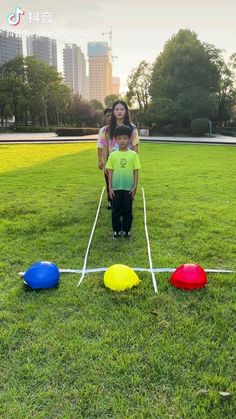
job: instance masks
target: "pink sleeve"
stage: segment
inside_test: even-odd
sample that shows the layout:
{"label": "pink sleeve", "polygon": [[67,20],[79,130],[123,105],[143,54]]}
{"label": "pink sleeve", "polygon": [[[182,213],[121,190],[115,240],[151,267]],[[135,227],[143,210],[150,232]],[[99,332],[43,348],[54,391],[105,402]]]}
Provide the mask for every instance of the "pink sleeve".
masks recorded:
{"label": "pink sleeve", "polygon": [[100,141],[103,146],[107,146],[108,144],[107,131],[107,127],[105,126],[102,132],[100,137]]}
{"label": "pink sleeve", "polygon": [[132,146],[135,146],[139,144],[139,136],[137,128],[134,124],[133,126],[133,131],[131,137],[131,142]]}

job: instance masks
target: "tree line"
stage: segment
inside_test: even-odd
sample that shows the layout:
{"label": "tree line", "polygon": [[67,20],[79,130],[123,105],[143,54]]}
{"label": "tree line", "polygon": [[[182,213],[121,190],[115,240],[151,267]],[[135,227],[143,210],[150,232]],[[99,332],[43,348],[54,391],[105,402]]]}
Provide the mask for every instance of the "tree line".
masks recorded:
{"label": "tree line", "polygon": [[143,61],[133,70],[128,79],[128,86],[127,97],[131,105],[137,109],[136,119],[145,124],[155,123],[161,127],[171,123],[178,128],[188,128],[193,120],[197,118],[208,118],[220,127],[236,118],[236,79],[235,75],[236,65],[236,53],[231,56],[227,64],[224,59],[222,51],[218,49],[213,45],[201,42],[193,31],[181,29],[166,42],[162,51],[152,65]]}
{"label": "tree line", "polygon": [[47,128],[50,126],[68,126],[68,125],[81,127],[86,126],[96,126],[102,123],[102,114],[103,106],[98,100],[88,101],[78,95],[72,94],[71,89],[64,84],[62,77],[56,70],[45,63],[32,57],[18,57],[13,60],[8,61],[0,67],[0,116],[2,125],[4,119],[15,117],[15,125],[23,125],[44,126]]}
{"label": "tree line", "polygon": [[[197,118],[208,118],[216,125],[223,126],[229,122],[236,119],[236,53],[232,55],[227,63],[223,57],[223,53],[213,45],[201,42],[195,32],[181,29],[166,42],[162,51],[157,57],[153,64],[142,61],[130,74],[127,81],[128,90],[123,98],[133,110],[133,119],[145,125],[155,125],[160,128],[172,124],[179,129],[189,128],[191,122]],[[0,118],[9,118],[14,115],[16,125],[22,124],[36,125],[48,127],[53,126],[97,126],[102,123],[102,117],[104,105],[97,100],[87,101],[79,95],[72,94],[71,89],[64,84],[62,77],[54,68],[32,57],[19,57],[7,62],[0,67]],[[119,97],[110,94],[105,100],[105,105],[110,106]]]}

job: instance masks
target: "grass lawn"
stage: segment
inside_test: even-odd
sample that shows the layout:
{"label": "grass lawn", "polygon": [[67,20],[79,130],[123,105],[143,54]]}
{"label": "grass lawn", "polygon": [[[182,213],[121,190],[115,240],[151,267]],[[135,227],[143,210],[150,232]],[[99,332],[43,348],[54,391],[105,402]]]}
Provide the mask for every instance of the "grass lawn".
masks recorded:
{"label": "grass lawn", "polygon": [[[234,274],[209,274],[207,288],[193,292],[184,292],[171,287],[168,281],[169,274],[157,274],[159,293],[154,295],[150,273],[138,273],[142,281],[139,287],[123,293],[114,293],[104,288],[102,272],[86,275],[81,287],[77,289],[78,275],[62,275],[57,289],[32,291],[25,287],[17,272],[26,270],[31,263],[40,260],[50,260],[62,268],[81,268],[103,183],[102,174],[97,168],[95,144],[23,145],[0,146],[0,354],[1,358],[0,403],[0,416],[6,418],[235,418],[236,406],[235,361],[235,330],[236,294]],[[141,185],[146,189],[147,217],[154,267],[175,267],[183,263],[197,262],[205,268],[236,269],[235,253],[236,209],[235,203],[236,167],[236,149],[232,147],[145,144],[139,149],[142,167],[139,188],[134,205],[133,237],[129,243],[123,239],[115,241],[111,238],[110,212],[106,210],[106,203],[104,199],[87,264],[88,268],[109,266],[115,263],[124,263],[130,266],[149,267],[144,229]],[[229,392],[226,398],[219,392]]]}

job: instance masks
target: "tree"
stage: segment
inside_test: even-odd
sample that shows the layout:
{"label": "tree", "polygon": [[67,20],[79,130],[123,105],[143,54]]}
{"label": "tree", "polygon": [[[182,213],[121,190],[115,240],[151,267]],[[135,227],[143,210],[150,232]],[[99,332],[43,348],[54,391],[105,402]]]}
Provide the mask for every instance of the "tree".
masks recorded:
{"label": "tree", "polygon": [[186,125],[188,126],[193,119],[200,118],[205,118],[214,119],[217,115],[218,106],[217,105],[217,98],[216,94],[211,94],[202,88],[200,87],[193,87],[179,94],[175,102],[176,107],[175,111],[179,121],[181,121],[180,126]]}
{"label": "tree", "polygon": [[82,127],[91,125],[95,125],[97,121],[97,114],[96,110],[91,102],[89,102],[82,98],[83,97],[79,95],[75,95],[73,96],[72,105],[72,118],[78,127]]}
{"label": "tree", "polygon": [[216,48],[214,45],[205,43],[204,46],[211,60],[216,66],[220,75],[218,85],[216,90],[216,94],[218,102],[218,108],[217,121],[220,126],[224,125],[224,123],[230,120],[233,114],[233,109],[235,105],[236,101],[235,71],[236,67],[236,54],[233,54],[230,58],[229,63],[226,63],[223,57],[221,50]]}
{"label": "tree", "polygon": [[26,63],[26,67],[27,83],[29,90],[29,94],[28,98],[31,116],[32,123],[35,124],[36,120],[40,121],[40,116],[44,119],[44,123],[48,128],[48,118],[47,107],[49,98],[52,96],[52,91],[55,86],[60,84],[62,80],[59,74],[54,67],[51,67],[45,63],[37,60],[32,57],[28,57],[25,59]]}
{"label": "tree", "polygon": [[119,96],[114,94],[112,94],[107,96],[106,96],[104,100],[106,107],[108,107],[112,108],[114,102],[118,100],[119,98]]}
{"label": "tree", "polygon": [[32,125],[39,124],[48,126],[49,122],[48,115],[48,106],[51,110],[50,115],[54,115],[52,121],[59,123],[61,113],[65,112],[65,108],[68,108],[70,100],[70,89],[63,84],[61,77],[54,68],[49,66],[43,62],[30,57],[25,58],[21,57],[17,58],[6,63],[0,68],[0,87],[1,91],[0,104],[1,116],[7,111],[9,112],[9,106],[14,117],[16,125],[23,122],[27,124],[29,115]]}
{"label": "tree", "polygon": [[2,126],[4,123],[4,118],[6,118],[12,116],[12,112],[10,108],[9,101],[8,93],[7,93],[5,81],[1,79],[1,74],[0,77],[0,125]]}
{"label": "tree", "polygon": [[236,102],[236,90],[234,87],[234,85],[231,71],[225,64],[222,68],[221,80],[220,81],[219,89],[217,93],[218,101],[218,124],[221,126],[231,119],[233,112],[233,107]]}
{"label": "tree", "polygon": [[176,99],[179,94],[188,89],[194,87],[200,87],[210,93],[216,91],[219,81],[220,76],[218,68],[211,60],[208,53],[205,49],[203,44],[198,40],[197,35],[189,30],[181,30],[175,35],[165,44],[163,52],[158,56],[154,64],[150,90],[151,98],[164,97]]}
{"label": "tree", "polygon": [[155,98],[152,102],[149,107],[149,112],[151,116],[151,118],[150,118],[154,123],[158,125],[163,126],[170,123],[174,123],[178,121],[178,117],[174,100],[164,97],[158,97],[160,98]]}
{"label": "tree", "polygon": [[25,74],[24,61],[23,57],[18,57],[13,60],[11,60],[2,65],[0,69],[1,91],[1,106],[3,111],[8,104],[10,106],[11,112],[15,117],[15,123],[17,124],[23,121],[25,116],[25,110],[27,99],[27,87],[25,83]]}
{"label": "tree", "polygon": [[[215,118],[217,114],[217,94],[221,81],[221,67],[218,62],[219,56],[218,50],[206,44],[201,43],[194,32],[182,29],[176,34],[165,44],[163,52],[158,56],[154,64],[150,88],[150,93],[152,97],[152,111],[156,114],[159,121],[170,122],[177,122],[180,127],[188,127],[193,119],[199,117]],[[156,109],[160,104],[164,105],[164,111]]]}
{"label": "tree", "polygon": [[93,106],[95,110],[99,112],[103,112],[104,109],[104,105],[100,101],[96,99],[92,99],[90,102],[92,106]]}
{"label": "tree", "polygon": [[149,92],[152,74],[152,65],[146,62],[147,61],[142,61],[137,68],[133,69],[129,77],[127,82],[128,90],[126,94],[127,98],[128,98],[132,105],[138,105],[140,111],[146,112],[148,108],[148,105],[150,101],[150,96]]}
{"label": "tree", "polygon": [[49,115],[50,124],[60,126],[63,121],[64,125],[70,108],[71,96],[71,92],[69,87],[63,84],[56,82],[50,85],[50,89],[48,91],[47,103],[47,107]]}
{"label": "tree", "polygon": [[[230,59],[229,66],[231,70],[233,78],[233,82],[234,90],[236,90],[236,53],[235,53],[231,55]],[[236,120],[236,95],[235,93],[235,98],[234,103],[232,107],[232,117],[235,122]]]}

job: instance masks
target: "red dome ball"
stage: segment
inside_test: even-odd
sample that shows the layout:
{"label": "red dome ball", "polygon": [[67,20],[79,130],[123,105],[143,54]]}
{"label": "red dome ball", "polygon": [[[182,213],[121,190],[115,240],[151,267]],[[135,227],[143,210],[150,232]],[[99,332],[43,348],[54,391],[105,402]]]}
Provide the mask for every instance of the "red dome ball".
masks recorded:
{"label": "red dome ball", "polygon": [[170,278],[170,282],[174,287],[179,288],[186,290],[191,290],[198,289],[204,287],[207,283],[207,277],[206,273],[202,267],[200,265],[196,264],[185,264],[180,266],[179,266],[172,274]]}

